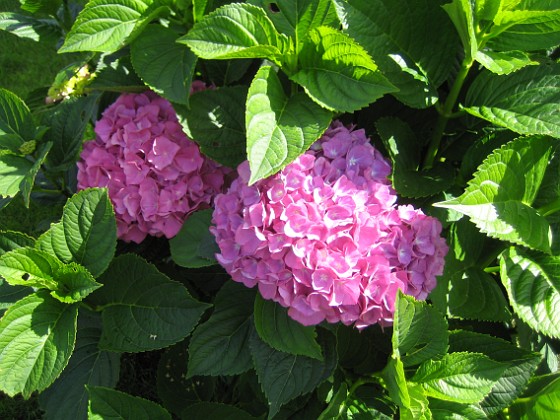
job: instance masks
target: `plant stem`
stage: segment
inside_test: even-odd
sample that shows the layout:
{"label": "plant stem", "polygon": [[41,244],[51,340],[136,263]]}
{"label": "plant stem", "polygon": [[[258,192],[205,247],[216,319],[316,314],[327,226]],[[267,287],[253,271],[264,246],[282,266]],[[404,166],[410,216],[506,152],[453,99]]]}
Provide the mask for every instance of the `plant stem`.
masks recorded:
{"label": "plant stem", "polygon": [[495,273],[500,271],[500,267],[498,266],[491,266],[493,267],[488,267],[484,268],[484,272],[489,273]]}
{"label": "plant stem", "polygon": [[440,143],[444,133],[448,120],[456,115],[453,111],[460,92],[473,63],[473,59],[465,59],[463,62],[452,87],[439,115],[423,164],[424,169],[430,169],[433,165],[435,159],[437,155]]}

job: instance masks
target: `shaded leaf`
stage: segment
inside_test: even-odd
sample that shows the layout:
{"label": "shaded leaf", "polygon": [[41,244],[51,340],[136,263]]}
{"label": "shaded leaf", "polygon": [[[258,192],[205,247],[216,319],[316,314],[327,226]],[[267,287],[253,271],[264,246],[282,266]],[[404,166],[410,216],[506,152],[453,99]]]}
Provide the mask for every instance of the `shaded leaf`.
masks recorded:
{"label": "shaded leaf", "polygon": [[87,386],[89,396],[88,417],[89,420],[105,420],[109,418],[147,420],[152,419],[171,420],[171,415],[162,407],[154,402],[105,387],[97,386]]}

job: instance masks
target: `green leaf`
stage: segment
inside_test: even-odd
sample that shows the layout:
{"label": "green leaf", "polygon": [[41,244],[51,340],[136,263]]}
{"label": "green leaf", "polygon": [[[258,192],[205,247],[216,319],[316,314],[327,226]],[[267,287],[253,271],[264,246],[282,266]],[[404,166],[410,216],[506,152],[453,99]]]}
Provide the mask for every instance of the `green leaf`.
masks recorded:
{"label": "green leaf", "polygon": [[550,139],[534,136],[535,137],[520,138],[502,147],[489,156],[478,169],[464,193],[459,198],[434,204],[437,206],[449,208],[469,216],[481,231],[493,237],[550,253],[551,236],[550,227],[546,219],[530,206],[535,198],[547,167],[552,147]]}
{"label": "green leaf", "polygon": [[560,338],[560,325],[555,307],[560,304],[560,257],[527,252],[515,247],[510,247],[504,251],[500,257],[500,272],[502,281],[508,293],[511,304],[516,314],[534,330],[555,338]]}
{"label": "green leaf", "polygon": [[382,376],[385,382],[391,400],[401,408],[407,408],[411,406],[409,391],[407,385],[403,362],[397,357],[391,357],[388,362],[382,373]]}
{"label": "green leaf", "polygon": [[493,360],[509,364],[493,388],[489,395],[479,404],[487,415],[493,415],[511,404],[524,390],[542,358],[541,354],[522,349],[507,341],[490,336],[469,331],[455,330],[450,333],[450,352],[459,352],[463,351],[476,352],[481,352]]}
{"label": "green leaf", "polygon": [[194,22],[197,22],[203,18],[206,13],[208,5],[208,3],[212,4],[214,0],[192,0],[193,10],[193,16]]}
{"label": "green leaf", "polygon": [[188,417],[194,419],[199,418],[237,420],[250,420],[255,418],[245,411],[234,406],[215,402],[208,402],[204,401],[189,406],[185,411]]}
{"label": "green leaf", "polygon": [[382,72],[399,91],[392,94],[407,105],[419,108],[429,107],[438,101],[437,88],[447,79],[455,64],[455,55],[460,42],[449,18],[440,6],[443,1],[423,0],[396,1],[391,0],[333,0],[345,31],[370,53]]}
{"label": "green leaf", "polygon": [[90,300],[102,309],[103,331],[99,347],[105,350],[124,352],[140,352],[167,347],[185,338],[199,321],[201,315],[210,305],[194,300],[184,286],[172,280],[157,270],[157,268],[134,254],[125,254],[114,259],[109,267],[98,280],[102,283],[103,287],[90,296]]}
{"label": "green leaf", "polygon": [[278,0],[274,1],[268,0],[251,0],[248,2],[257,5],[264,9],[271,20],[279,32],[291,37],[296,37],[297,40],[303,40],[311,30],[324,25],[338,27],[338,20],[333,5],[330,0]]}
{"label": "green leaf", "polygon": [[151,20],[159,16],[168,10],[165,0],[93,0],[87,3],[78,16],[59,51],[61,53],[84,51],[111,52],[116,51],[132,41]]}
{"label": "green leaf", "polygon": [[349,36],[333,28],[323,26],[310,31],[299,55],[299,62],[298,71],[289,77],[294,81],[303,86],[307,94],[317,103],[327,109],[334,111],[352,112],[360,109],[380,98],[387,93],[393,92],[397,90],[381,73],[372,59],[366,51]]}
{"label": "green leaf", "polygon": [[413,377],[411,381],[419,383],[425,388],[426,395],[441,399],[462,403],[478,403],[486,397],[507,368],[507,364],[497,362],[480,353],[464,353],[447,354],[440,360],[428,360],[421,365]]}
{"label": "green leaf", "polygon": [[187,47],[176,42],[178,36],[173,30],[159,25],[149,25],[131,45],[131,60],[136,72],[150,88],[168,100],[185,105],[189,103],[190,89],[196,62],[196,56]]}
{"label": "green leaf", "polygon": [[[119,379],[120,361],[120,354],[116,353],[103,351],[98,348],[98,344],[101,333],[100,325],[93,325],[79,326],[77,336],[75,349],[66,368],[55,382],[38,397],[41,407],[46,413],[45,420],[87,420],[88,398],[86,386],[99,386],[114,387]],[[80,315],[80,323],[82,323],[82,315]]]}
{"label": "green leaf", "polygon": [[0,154],[0,196],[9,197],[15,196],[20,190],[20,185],[34,164],[25,158],[9,154]]}
{"label": "green leaf", "polygon": [[140,419],[145,420],[152,419],[171,420],[171,415],[161,406],[151,401],[108,388],[99,386],[88,386],[87,389],[89,396],[88,420],[104,420],[112,418],[117,419]]}
{"label": "green leaf", "polygon": [[[4,135],[14,135],[20,138],[21,144],[27,140],[32,140],[35,126],[32,119],[30,111],[22,99],[13,93],[5,89],[0,88],[0,146]],[[11,150],[15,152],[16,150]]]}
{"label": "green leaf", "polygon": [[456,420],[487,420],[488,418],[485,412],[475,405],[470,405],[430,398],[429,401],[429,407],[432,413],[433,420],[447,420],[451,419]]}
{"label": "green leaf", "polygon": [[54,19],[40,19],[16,13],[5,12],[0,14],[0,30],[5,30],[21,38],[24,38],[39,42],[43,45],[54,45],[62,35],[60,27]]}
{"label": "green leaf", "polygon": [[432,414],[429,405],[428,399],[424,392],[424,389],[419,385],[407,384],[408,391],[410,398],[410,406],[400,410],[400,419],[405,420],[432,420]]}
{"label": "green leaf", "polygon": [[288,98],[284,92],[279,78],[272,68],[268,66],[264,66],[259,69],[249,89],[246,109],[247,155],[250,164],[251,172],[250,184],[262,179],[279,171],[307,150],[323,133],[327,129],[331,119],[331,113],[323,109],[312,101],[303,93],[298,93]]}
{"label": "green leaf", "polygon": [[226,166],[234,168],[246,159],[245,105],[247,97],[247,86],[234,86],[232,87],[222,87],[216,90],[210,89],[193,94],[190,99],[190,109],[185,112],[188,128],[194,140],[200,147],[201,152],[212,159]]}
{"label": "green leaf", "polygon": [[35,182],[35,180],[51,149],[54,144],[50,142],[41,144],[37,152],[35,161],[23,179],[20,184],[20,189],[24,203],[25,207],[29,208],[30,203],[31,195]]}
{"label": "green leaf", "polygon": [[195,375],[233,375],[240,374],[252,368],[251,355],[249,348],[249,338],[253,328],[252,314],[255,291],[232,281],[227,281],[219,291],[214,302],[215,310],[208,320],[197,327],[193,334],[189,348],[188,373],[189,378]]}
{"label": "green leaf", "polygon": [[525,420],[536,419],[556,419],[560,414],[560,378],[558,378],[530,397],[522,399],[510,407],[510,412],[513,418]]}
{"label": "green leaf", "polygon": [[282,58],[282,52],[287,41],[286,37],[278,33],[263,9],[249,4],[239,3],[226,5],[216,10],[194,25],[187,35],[179,38],[178,42],[188,45],[197,56],[206,59],[252,58],[267,58],[278,63]]}
{"label": "green leaf", "polygon": [[255,300],[254,307],[254,320],[256,331],[261,339],[274,349],[295,355],[300,355],[310,357],[322,361],[323,357],[321,352],[321,348],[316,341],[317,334],[314,327],[306,327],[290,318],[287,313],[287,310],[273,301],[265,300],[258,294]]}
{"label": "green leaf", "polygon": [[33,289],[25,286],[12,286],[5,282],[0,282],[0,318],[5,310],[21,299],[30,294],[33,293]]}
{"label": "green leaf", "polygon": [[52,298],[45,292],[38,292],[24,298],[13,305],[7,310],[0,322],[0,383],[0,390],[11,396],[21,393],[24,398],[29,398],[34,391],[41,391],[48,387],[60,374],[66,366],[74,348],[76,336],[77,305],[66,305]]}
{"label": "green leaf", "polygon": [[449,16],[455,27],[461,39],[467,60],[475,58],[478,48],[478,42],[475,29],[475,17],[473,8],[476,7],[471,0],[453,0],[452,2],[444,5],[442,7]]}
{"label": "green leaf", "polygon": [[24,285],[29,287],[46,288],[50,290],[57,290],[57,284],[54,278],[55,274],[62,264],[57,258],[42,251],[31,248],[25,247],[16,249],[0,256],[0,274],[10,285]]}
{"label": "green leaf", "polygon": [[412,297],[403,294],[399,292],[395,306],[393,333],[392,340],[394,353],[401,359],[405,367],[417,365],[429,359],[439,358],[447,352],[448,342],[447,322],[437,309],[427,305],[425,302],[417,301]]}
{"label": "green leaf", "polygon": [[57,285],[56,289],[51,292],[51,295],[62,302],[67,303],[79,302],[95,290],[102,286],[101,284],[97,283],[89,271],[82,266],[73,262],[71,262],[58,268],[54,275]]}
{"label": "green leaf", "polygon": [[269,402],[268,420],[279,412],[280,407],[298,396],[310,392],[331,375],[336,365],[336,355],[334,351],[334,339],[329,333],[325,333],[325,344],[323,348],[324,356],[324,362],[303,356],[299,356],[277,351],[270,347],[259,338],[257,334],[251,334],[251,352],[260,384]]}
{"label": "green leaf", "polygon": [[497,52],[491,51],[476,51],[475,60],[481,64],[489,70],[499,75],[505,75],[516,71],[526,66],[539,64],[537,62],[532,60],[527,53],[520,51]]}
{"label": "green leaf", "polygon": [[207,209],[198,211],[190,215],[177,235],[169,241],[170,245],[171,256],[174,262],[182,267],[195,268],[203,267],[217,264],[214,256],[216,252],[219,252],[214,236],[210,233],[209,229],[211,222],[213,209]]}
{"label": "green leaf", "polygon": [[27,247],[33,247],[35,243],[35,239],[23,233],[14,231],[0,231],[0,256],[5,253],[14,250],[18,248]]}
{"label": "green leaf", "polygon": [[98,63],[95,76],[88,86],[89,88],[102,91],[133,92],[145,92],[146,86],[136,74],[131,63],[129,55],[115,54],[106,54],[101,57]]}
{"label": "green leaf", "polygon": [[52,15],[55,15],[58,9],[62,3],[62,0],[20,0],[21,8],[26,11],[31,13],[35,13],[40,12]]}
{"label": "green leaf", "polygon": [[82,147],[83,139],[87,126],[95,111],[98,103],[99,96],[95,94],[91,94],[86,97],[74,98],[69,98],[58,104],[54,108],[51,114],[47,116],[45,122],[50,128],[45,135],[44,139],[54,144],[49,154],[47,160],[47,164],[50,171],[65,171],[72,167],[75,167],[77,159]]}
{"label": "green leaf", "polygon": [[93,188],[81,191],[70,198],[64,208],[61,223],[52,225],[50,230],[38,239],[37,246],[44,251],[53,252],[62,262],[69,262],[73,261],[85,266],[95,278],[103,273],[111,261],[115,252],[117,235],[116,230],[116,223],[113,209],[106,189]]}
{"label": "green leaf", "polygon": [[548,65],[530,66],[526,67],[506,77],[483,71],[470,86],[466,96],[464,110],[473,115],[486,120],[493,124],[504,127],[521,134],[543,134],[555,137],[560,137],[560,116],[556,111],[555,105],[560,94],[560,64],[546,64]]}
{"label": "green leaf", "polygon": [[508,308],[509,304],[502,291],[493,277],[486,273],[480,268],[477,267],[467,268],[462,277],[456,276],[451,279],[451,288],[449,298],[449,313],[453,316],[465,319],[473,319],[482,321],[499,322],[506,322],[511,320],[511,314]]}

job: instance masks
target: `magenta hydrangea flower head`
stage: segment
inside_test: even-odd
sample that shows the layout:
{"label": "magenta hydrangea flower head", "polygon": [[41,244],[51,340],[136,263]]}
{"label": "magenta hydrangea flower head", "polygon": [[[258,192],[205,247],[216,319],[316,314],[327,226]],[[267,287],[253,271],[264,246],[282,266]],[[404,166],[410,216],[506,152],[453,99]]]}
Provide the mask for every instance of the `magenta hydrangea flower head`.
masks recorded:
{"label": "magenta hydrangea flower head", "polygon": [[[170,102],[150,91],[140,94],[123,94],[105,110],[102,117],[95,125],[96,139],[85,143],[78,166],[78,188],[107,187],[116,215],[119,239],[140,243],[147,235],[172,237],[177,234],[187,216],[198,209],[208,208],[216,194],[222,191],[225,177],[231,170],[220,165],[202,155],[197,145],[185,135]],[[203,82],[193,82],[193,90],[204,89]]]}
{"label": "magenta hydrangea flower head", "polygon": [[336,121],[308,151],[275,175],[248,186],[250,174],[247,161],[238,167],[239,178],[234,181],[227,192],[216,197],[212,231],[220,249],[217,259],[234,280],[251,287],[257,286],[262,296],[287,307],[289,316],[305,325],[313,325],[323,321],[353,324],[360,328],[377,323],[383,326],[392,325],[395,300],[398,290],[423,300],[436,285],[436,276],[442,274],[447,245],[440,235],[442,227],[437,219],[425,215],[411,206],[396,206],[396,194],[387,178],[391,171],[390,164],[369,142],[363,130],[354,130]]}

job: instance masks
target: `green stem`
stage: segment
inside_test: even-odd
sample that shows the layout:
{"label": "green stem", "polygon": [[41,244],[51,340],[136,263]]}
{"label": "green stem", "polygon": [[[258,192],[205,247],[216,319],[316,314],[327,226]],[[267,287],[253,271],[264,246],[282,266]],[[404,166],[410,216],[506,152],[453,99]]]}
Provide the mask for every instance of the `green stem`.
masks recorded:
{"label": "green stem", "polygon": [[61,190],[46,189],[38,187],[34,187],[32,192],[36,192],[40,193],[58,195],[63,194],[65,193]]}
{"label": "green stem", "polygon": [[543,206],[538,209],[537,210],[540,215],[544,217],[552,214],[558,211],[560,211],[560,198],[557,199]]}
{"label": "green stem", "polygon": [[489,273],[495,273],[500,271],[500,267],[498,266],[491,266],[493,267],[488,267],[484,268],[484,272]]}
{"label": "green stem", "polygon": [[473,63],[473,59],[465,59],[463,62],[448,96],[440,112],[424,161],[423,165],[424,169],[429,169],[432,167],[438,152],[439,146],[449,119],[455,117],[455,113],[453,111],[460,92]]}

